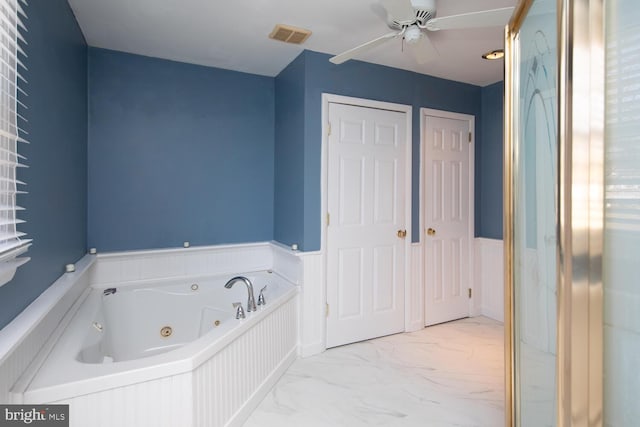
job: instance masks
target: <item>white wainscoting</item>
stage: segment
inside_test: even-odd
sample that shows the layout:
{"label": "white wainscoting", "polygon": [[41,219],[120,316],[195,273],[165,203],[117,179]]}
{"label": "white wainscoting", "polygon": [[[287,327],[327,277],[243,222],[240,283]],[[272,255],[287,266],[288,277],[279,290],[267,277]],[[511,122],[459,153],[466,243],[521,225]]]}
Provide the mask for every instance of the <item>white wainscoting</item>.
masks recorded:
{"label": "white wainscoting", "polygon": [[302,281],[300,299],[300,311],[299,315],[300,323],[300,356],[306,357],[321,353],[326,349],[325,339],[326,329],[326,292],[324,284],[324,258],[321,252],[305,252],[298,255],[302,263],[303,276]]}
{"label": "white wainscoting", "polygon": [[296,318],[297,314],[297,300],[293,298],[235,340],[193,371],[81,396],[72,399],[49,403],[70,404],[70,426],[75,427],[93,426],[98,427],[120,426],[124,427],[225,426],[240,426],[271,389],[275,383],[296,358],[298,334]]}
{"label": "white wainscoting", "polygon": [[480,314],[502,322],[504,321],[504,258],[503,253],[504,249],[502,240],[483,238],[475,238],[475,265],[476,287],[476,307],[479,300],[480,303]]}
{"label": "white wainscoting", "polygon": [[269,242],[258,243],[210,246],[137,251],[98,254],[99,263],[92,269],[91,282],[94,286],[101,286],[108,287],[112,285],[136,281],[179,278],[223,274],[235,274],[243,272],[265,270],[273,268],[273,245]]}
{"label": "white wainscoting", "polygon": [[272,242],[273,258],[273,269],[289,281],[300,286],[298,320],[299,318],[299,355],[305,358],[325,351],[326,299],[323,276],[324,272],[323,255],[321,251],[309,252],[292,251],[289,247],[276,242]]}
{"label": "white wainscoting", "polygon": [[[64,274],[46,290],[9,324],[0,330],[0,402],[7,403],[12,401],[10,390],[27,371],[35,371],[47,354],[66,324],[82,301],[88,287],[92,285],[103,287],[118,283],[205,275],[228,274],[272,269],[299,286],[309,282],[308,296],[318,291],[323,292],[319,285],[321,278],[321,258],[315,254],[299,253],[274,242],[186,248],[180,248],[87,255],[75,264],[76,272]],[[295,328],[295,339],[292,345],[293,352],[286,360],[293,360],[296,356],[298,342],[305,343],[317,353],[325,349],[316,343],[324,344],[324,323],[318,328],[318,318],[306,322],[305,331],[310,335],[298,334],[298,311],[295,307],[296,315],[288,318],[286,329]],[[97,399],[96,394],[84,403],[80,398],[80,407],[91,399]],[[306,275],[301,274],[305,265]],[[177,377],[171,381],[180,382]],[[177,406],[181,399],[175,399]],[[262,354],[260,349],[255,354]],[[184,389],[181,396],[186,396]]]}
{"label": "white wainscoting", "polygon": [[303,262],[301,258],[302,253],[293,250],[287,246],[277,242],[272,241],[271,243],[272,259],[272,269],[287,280],[297,285],[302,285],[303,275]]}

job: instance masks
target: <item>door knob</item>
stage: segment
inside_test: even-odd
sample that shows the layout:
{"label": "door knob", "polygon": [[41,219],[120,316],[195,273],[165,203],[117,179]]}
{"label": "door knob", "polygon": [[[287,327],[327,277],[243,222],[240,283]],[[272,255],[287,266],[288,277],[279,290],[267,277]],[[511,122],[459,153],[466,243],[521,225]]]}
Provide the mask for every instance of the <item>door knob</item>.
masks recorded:
{"label": "door knob", "polygon": [[405,238],[407,234],[406,230],[398,230],[397,232],[397,236],[404,239]]}
{"label": "door knob", "polygon": [[435,235],[436,234],[436,230],[432,228],[428,228],[427,230],[427,234],[431,236]]}

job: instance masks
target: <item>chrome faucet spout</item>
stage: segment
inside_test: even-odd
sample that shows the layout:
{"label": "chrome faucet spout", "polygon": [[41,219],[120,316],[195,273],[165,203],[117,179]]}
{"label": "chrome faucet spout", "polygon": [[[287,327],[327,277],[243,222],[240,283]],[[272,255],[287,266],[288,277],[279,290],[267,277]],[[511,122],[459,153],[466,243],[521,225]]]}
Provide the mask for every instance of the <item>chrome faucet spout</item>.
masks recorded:
{"label": "chrome faucet spout", "polygon": [[247,278],[243,276],[237,276],[232,278],[225,284],[225,288],[229,289],[233,286],[235,282],[240,281],[244,282],[247,288],[248,293],[247,312],[252,312],[257,310],[254,295],[253,286],[251,281]]}

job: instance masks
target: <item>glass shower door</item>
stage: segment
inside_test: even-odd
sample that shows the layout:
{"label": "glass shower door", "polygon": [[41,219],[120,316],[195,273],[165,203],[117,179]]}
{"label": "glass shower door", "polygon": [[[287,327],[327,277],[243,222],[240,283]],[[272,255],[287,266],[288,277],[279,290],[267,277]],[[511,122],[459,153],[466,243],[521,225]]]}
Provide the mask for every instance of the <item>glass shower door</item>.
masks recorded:
{"label": "glass shower door", "polygon": [[558,152],[557,143],[557,36],[556,1],[533,0],[522,21],[512,44],[513,63],[512,98],[514,119],[513,138],[512,216],[513,220],[512,251],[513,274],[512,283],[514,368],[516,373],[513,396],[516,409],[516,425],[521,426],[541,427],[556,425],[556,357],[557,304],[556,273]]}
{"label": "glass shower door", "polygon": [[604,291],[604,426],[612,427],[638,425],[640,418],[640,406],[637,399],[640,394],[640,376],[637,371],[640,364],[640,283],[638,279],[638,263],[640,257],[640,105],[637,101],[640,96],[640,52],[638,48],[640,37],[640,9],[636,0],[612,0],[607,3],[606,62],[606,127],[605,162],[605,222],[603,271]]}
{"label": "glass shower door", "polygon": [[[634,263],[629,256],[638,241],[631,232],[637,230],[638,194],[637,176],[638,118],[638,67],[637,2],[630,0],[520,0],[506,31],[505,132],[505,278],[507,397],[506,426],[592,426],[637,424],[637,412],[629,411],[636,386],[627,387],[630,393],[614,393],[635,374],[639,358],[629,356],[629,349],[638,349],[638,333],[629,329],[638,325],[633,303],[639,293],[632,283]],[[604,92],[605,75],[603,6],[608,5],[609,11],[624,3],[629,11],[609,16],[609,26],[621,25],[619,37],[610,37],[607,62],[607,139],[605,143]],[[603,362],[603,295],[606,318],[604,322],[606,343]],[[607,187],[604,191],[604,151],[607,155]],[[603,255],[606,281],[603,288]],[[612,394],[603,399],[603,388]],[[603,416],[603,400],[607,408]]]}

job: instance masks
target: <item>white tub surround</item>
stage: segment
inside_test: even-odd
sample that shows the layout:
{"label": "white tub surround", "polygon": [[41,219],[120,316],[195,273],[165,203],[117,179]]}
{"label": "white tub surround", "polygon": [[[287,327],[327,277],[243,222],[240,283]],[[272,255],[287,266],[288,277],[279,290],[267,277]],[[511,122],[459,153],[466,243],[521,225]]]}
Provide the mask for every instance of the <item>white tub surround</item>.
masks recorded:
{"label": "white tub surround", "polygon": [[[14,387],[16,399],[26,403],[52,403],[106,390],[190,372],[196,369],[275,311],[295,297],[298,289],[272,273],[244,273],[252,277],[259,286],[268,282],[270,288],[265,291],[267,304],[256,312],[246,313],[246,320],[236,320],[233,310],[221,311],[213,321],[221,320],[219,327],[210,327],[199,339],[200,320],[219,305],[231,307],[231,300],[241,299],[245,306],[247,293],[246,288],[235,287],[229,290],[224,288],[226,275],[197,280],[203,290],[199,306],[182,308],[197,312],[196,325],[188,325],[190,312],[172,312],[170,294],[175,294],[180,282],[173,281],[153,287],[145,287],[127,291],[127,287],[140,286],[132,282],[119,288],[123,298],[136,302],[136,307],[128,306],[127,302],[114,302],[122,305],[119,319],[111,319],[118,323],[124,319],[131,325],[128,332],[125,325],[101,323],[105,330],[99,333],[93,325],[98,316],[103,316],[103,310],[117,294],[104,297],[100,288],[92,289],[34,376],[25,375]],[[152,292],[160,293],[165,302],[156,299],[157,312],[152,311],[141,301],[134,301],[132,296],[139,292],[147,293]],[[162,325],[174,326],[176,335],[182,333],[183,337],[174,337],[177,348],[171,349],[172,336],[167,338],[163,349],[159,332]],[[217,295],[223,302],[205,300],[207,295],[216,294],[214,286],[221,288]],[[297,337],[287,340],[291,351],[295,354]],[[117,334],[127,336],[123,338],[109,336],[109,328],[115,328]],[[104,357],[113,357],[116,362],[102,364]],[[145,353],[154,348],[159,354],[143,357]],[[257,353],[270,351],[268,347],[256,349]],[[181,281],[185,288],[195,280]],[[174,310],[178,310],[181,304],[174,300]],[[295,316],[288,320],[295,327]],[[92,358],[93,353],[108,352]],[[135,323],[148,323],[140,328]],[[230,296],[219,295],[228,290]],[[184,342],[191,334],[192,342]],[[148,344],[140,348],[139,343]]]}
{"label": "white tub surround", "polygon": [[[302,283],[299,253],[272,243],[250,244],[92,255],[76,264],[76,272],[63,276],[64,287],[58,286],[58,299],[37,310],[40,314],[31,320],[32,327],[13,341],[43,343],[43,329],[52,337],[28,368],[29,361],[18,364],[21,345],[14,345],[0,367],[4,401],[16,403],[70,403],[71,426],[219,426],[240,425],[298,354],[298,309],[297,296]],[[103,290],[114,286],[122,296],[133,288],[146,299],[158,299],[147,315],[135,320],[136,313],[130,313],[130,322],[169,313],[177,307],[167,307],[153,289],[153,283],[174,293],[197,283],[204,296],[209,286],[223,287],[225,280],[242,273],[255,278],[255,299],[266,277],[270,283],[265,293],[267,304],[240,321],[235,319],[235,311],[227,312],[216,305],[215,310],[197,309],[199,314],[178,328],[191,327],[193,342],[183,338],[175,349],[156,354],[142,350],[121,356],[122,361],[111,363],[111,355],[101,351],[99,326],[110,328],[108,320],[100,316],[103,298]],[[247,290],[243,283],[237,283],[230,289],[223,289],[225,297],[240,301],[246,309]],[[202,325],[221,321],[209,330]],[[192,300],[184,299],[185,307],[193,305]],[[229,305],[227,299],[220,304]]]}
{"label": "white tub surround", "polygon": [[273,243],[257,243],[210,246],[122,252],[112,253],[98,253],[98,262],[91,271],[91,284],[98,286],[109,287],[114,284],[119,285],[134,282],[153,281],[159,279],[173,279],[231,274],[246,271],[259,271],[273,269],[276,248]]}
{"label": "white tub surround", "polygon": [[74,309],[74,304],[79,304],[82,300],[81,296],[88,286],[91,269],[97,258],[87,255],[75,263],[75,273],[65,273],[48,288],[10,323],[0,330],[0,402],[11,402],[10,389],[26,370],[30,364],[37,365],[41,362],[42,357],[36,358],[40,354],[46,353],[56,341],[57,335],[53,333],[61,323],[67,312]]}

